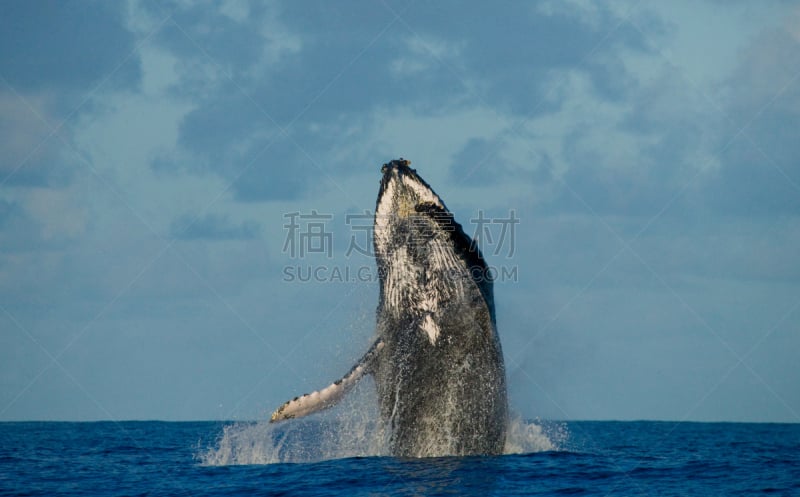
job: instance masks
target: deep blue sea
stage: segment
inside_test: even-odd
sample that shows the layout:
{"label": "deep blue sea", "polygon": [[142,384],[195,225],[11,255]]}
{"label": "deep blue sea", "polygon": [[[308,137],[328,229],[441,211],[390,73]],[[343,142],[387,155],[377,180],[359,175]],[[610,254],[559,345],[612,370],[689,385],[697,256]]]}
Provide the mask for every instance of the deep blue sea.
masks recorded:
{"label": "deep blue sea", "polygon": [[127,495],[295,495],[299,496],[416,495],[720,495],[800,495],[800,424],[759,424],[639,422],[545,422],[517,424],[517,443],[510,451],[530,451],[500,456],[403,460],[385,456],[351,456],[369,450],[369,445],[348,442],[348,433],[330,434],[331,428],[317,423],[271,425],[260,423],[182,422],[0,422],[0,495],[84,496]]}

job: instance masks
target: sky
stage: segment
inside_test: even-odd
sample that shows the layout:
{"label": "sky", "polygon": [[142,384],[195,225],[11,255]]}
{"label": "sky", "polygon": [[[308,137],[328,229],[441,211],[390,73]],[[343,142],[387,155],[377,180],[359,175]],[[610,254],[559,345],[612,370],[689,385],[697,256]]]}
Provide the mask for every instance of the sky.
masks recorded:
{"label": "sky", "polygon": [[800,144],[800,6],[791,2],[576,2],[409,2],[202,2],[133,0],[126,2],[0,2],[0,420],[264,419],[287,398],[325,386],[346,372],[371,343],[378,295],[368,237],[383,162],[407,157],[470,233],[477,234],[489,265],[494,268],[498,328],[505,354],[511,408],[524,418],[713,421],[800,422]]}

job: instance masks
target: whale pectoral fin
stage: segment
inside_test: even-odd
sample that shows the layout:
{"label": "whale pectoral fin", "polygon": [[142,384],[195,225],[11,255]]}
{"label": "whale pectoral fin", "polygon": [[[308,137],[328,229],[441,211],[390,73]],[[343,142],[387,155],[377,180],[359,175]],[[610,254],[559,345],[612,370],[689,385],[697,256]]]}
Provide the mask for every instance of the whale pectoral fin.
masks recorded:
{"label": "whale pectoral fin", "polygon": [[345,394],[351,390],[364,375],[370,373],[376,358],[384,346],[383,340],[377,339],[367,352],[346,375],[332,384],[320,390],[300,396],[286,402],[273,412],[270,422],[302,417],[331,407],[343,398]]}

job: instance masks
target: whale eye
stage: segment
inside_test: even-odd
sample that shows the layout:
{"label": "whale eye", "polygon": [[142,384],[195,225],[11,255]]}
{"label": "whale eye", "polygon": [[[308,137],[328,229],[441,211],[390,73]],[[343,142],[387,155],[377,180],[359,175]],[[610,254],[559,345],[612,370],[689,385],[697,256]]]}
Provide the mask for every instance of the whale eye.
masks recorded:
{"label": "whale eye", "polygon": [[428,201],[424,201],[415,205],[415,211],[420,213],[423,212],[428,212],[432,211],[439,210],[439,207],[435,203]]}

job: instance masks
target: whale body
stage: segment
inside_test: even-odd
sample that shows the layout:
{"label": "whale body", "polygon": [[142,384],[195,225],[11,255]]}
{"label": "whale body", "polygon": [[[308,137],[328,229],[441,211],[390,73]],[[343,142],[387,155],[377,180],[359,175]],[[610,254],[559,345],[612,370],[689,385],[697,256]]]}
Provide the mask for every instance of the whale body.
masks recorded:
{"label": "whale body", "polygon": [[390,431],[389,441],[392,454],[401,457],[494,454],[503,453],[508,419],[506,384],[503,356],[496,326],[492,279],[480,250],[457,222],[442,200],[405,160],[399,159],[383,165],[374,221],[374,246],[380,284],[380,297],[377,310],[376,339],[368,351],[345,376],[324,389],[298,397],[285,403],[272,414],[272,422],[306,415],[333,406],[365,375],[372,374],[377,388],[381,418]]}

